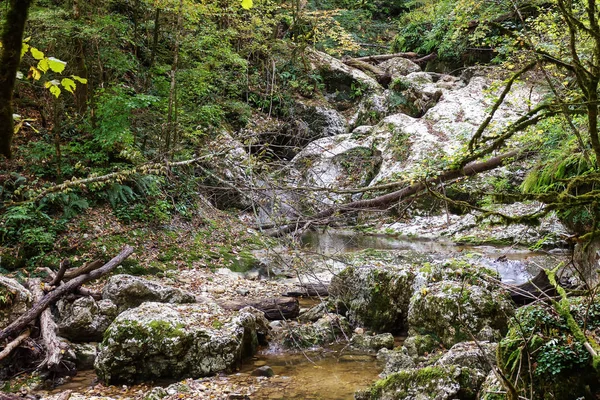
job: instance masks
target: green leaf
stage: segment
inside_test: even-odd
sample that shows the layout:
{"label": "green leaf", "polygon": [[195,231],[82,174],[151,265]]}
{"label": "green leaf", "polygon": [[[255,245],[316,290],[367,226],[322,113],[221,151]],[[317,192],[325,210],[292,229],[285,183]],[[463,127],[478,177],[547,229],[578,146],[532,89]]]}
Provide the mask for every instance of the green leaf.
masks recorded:
{"label": "green leaf", "polygon": [[65,89],[66,90],[71,93],[74,93],[74,88],[75,90],[76,86],[75,82],[71,79],[67,78],[63,78],[61,81],[61,84]]}
{"label": "green leaf", "polygon": [[33,47],[30,47],[30,51],[35,60],[40,60],[44,58],[44,53]]}
{"label": "green leaf", "polygon": [[52,94],[57,98],[58,98],[61,92],[61,90],[58,86],[52,85],[51,85],[49,89]]}
{"label": "green leaf", "polygon": [[49,67],[51,70],[57,73],[62,73],[64,70],[67,63],[53,57],[49,57],[51,58],[47,58]]}
{"label": "green leaf", "polygon": [[241,3],[242,8],[247,9],[247,10],[253,7],[253,1],[251,0],[242,0]]}
{"label": "green leaf", "polygon": [[72,78],[79,82],[83,84],[87,84],[87,80],[88,81],[86,78],[82,78],[78,76],[75,75],[71,75]]}
{"label": "green leaf", "polygon": [[48,59],[46,59],[44,58],[38,62],[37,69],[45,73],[46,72],[49,70],[49,66]]}

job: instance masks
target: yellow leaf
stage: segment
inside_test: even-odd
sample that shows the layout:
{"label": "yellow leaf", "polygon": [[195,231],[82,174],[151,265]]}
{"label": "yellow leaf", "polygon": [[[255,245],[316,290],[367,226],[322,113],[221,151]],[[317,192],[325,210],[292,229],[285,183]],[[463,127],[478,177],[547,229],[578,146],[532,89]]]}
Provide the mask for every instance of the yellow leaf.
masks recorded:
{"label": "yellow leaf", "polygon": [[29,70],[28,78],[32,78],[35,80],[39,80],[41,77],[41,73],[38,69],[33,66],[31,66]]}
{"label": "yellow leaf", "polygon": [[64,70],[67,63],[61,60],[57,59],[53,57],[49,57],[48,59],[47,57],[49,67],[51,70],[57,73],[62,73]]}
{"label": "yellow leaf", "polygon": [[253,1],[251,0],[242,0],[241,3],[242,8],[247,9],[248,9],[252,8],[253,4]]}
{"label": "yellow leaf", "polygon": [[44,58],[38,62],[37,68],[43,72],[45,73],[46,72],[49,70],[49,66],[48,59]]}
{"label": "yellow leaf", "polygon": [[83,84],[87,84],[87,80],[88,81],[86,78],[82,78],[78,76],[74,75],[71,75],[72,78]]}
{"label": "yellow leaf", "polygon": [[33,47],[30,47],[30,51],[35,60],[40,60],[44,58],[44,53]]}
{"label": "yellow leaf", "polygon": [[25,53],[29,50],[30,46],[28,44],[24,43],[22,44],[21,53],[21,57],[23,57]]}
{"label": "yellow leaf", "polygon": [[53,86],[52,82],[48,81],[44,83],[44,87],[47,88],[51,88],[49,87]]}
{"label": "yellow leaf", "polygon": [[65,89],[71,93],[75,93],[74,92],[73,90],[77,87],[76,86],[75,82],[71,79],[67,78],[63,78],[61,81],[61,84]]}
{"label": "yellow leaf", "polygon": [[61,92],[60,88],[58,86],[52,85],[51,85],[49,89],[52,94],[57,98],[58,98]]}

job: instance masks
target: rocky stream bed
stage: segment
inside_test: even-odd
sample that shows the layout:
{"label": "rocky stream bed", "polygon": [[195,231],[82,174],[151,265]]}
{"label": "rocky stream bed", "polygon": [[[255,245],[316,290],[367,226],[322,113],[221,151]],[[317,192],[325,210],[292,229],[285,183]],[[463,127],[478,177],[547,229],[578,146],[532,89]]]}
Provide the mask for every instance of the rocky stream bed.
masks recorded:
{"label": "rocky stream bed", "polygon": [[[303,238],[304,247],[271,246],[252,253],[258,267],[239,271],[193,264],[164,272],[160,278],[113,275],[101,286],[101,298],[83,297],[60,300],[53,309],[64,349],[66,366],[78,371],[76,376],[51,391],[42,391],[43,382],[31,382],[30,396],[57,399],[259,399],[490,399],[504,390],[492,368],[504,357],[514,363],[515,328],[512,317],[530,311],[546,316],[535,305],[517,309],[507,285],[523,284],[542,270],[570,260],[570,252],[560,249],[567,230],[552,213],[534,227],[525,224],[501,225],[492,217],[482,220],[482,211],[451,209],[446,203],[418,198],[410,210],[391,205],[388,217],[365,226],[366,217],[359,212],[346,222],[350,229],[309,231]],[[408,60],[396,59],[387,64],[395,85],[386,89],[369,76],[317,51],[311,60],[326,78],[326,97],[298,103],[290,112],[297,117],[294,139],[280,156],[288,161],[277,173],[277,186],[265,178],[261,192],[228,198],[228,206],[250,209],[259,204],[255,213],[239,213],[242,221],[278,226],[281,221],[298,218],[298,210],[322,210],[334,204],[357,200],[360,195],[339,190],[382,185],[419,178],[429,164],[452,158],[483,120],[495,92],[493,79],[475,68],[458,77],[425,72]],[[526,159],[510,169],[502,167],[458,184],[454,198],[474,203],[485,200],[484,193],[500,183],[518,187],[530,165]],[[250,155],[232,133],[222,134],[218,146],[228,151],[213,166],[234,183],[258,180],[246,170]],[[497,113],[496,128],[512,120],[543,98],[544,90],[526,81],[518,84]],[[0,282],[16,292],[12,308],[0,316],[3,321],[14,319],[31,304],[31,294],[14,280]],[[518,217],[540,208],[537,202],[496,206],[495,211]],[[590,365],[584,364],[565,378],[576,388],[589,386]],[[268,121],[257,121],[247,135],[270,144]],[[343,94],[353,84],[361,84],[366,93],[348,109]],[[280,187],[319,187],[310,196]],[[298,301],[294,297],[308,290],[318,296]],[[571,275],[563,275],[559,281],[569,283]],[[519,148],[518,136],[510,145]]]}

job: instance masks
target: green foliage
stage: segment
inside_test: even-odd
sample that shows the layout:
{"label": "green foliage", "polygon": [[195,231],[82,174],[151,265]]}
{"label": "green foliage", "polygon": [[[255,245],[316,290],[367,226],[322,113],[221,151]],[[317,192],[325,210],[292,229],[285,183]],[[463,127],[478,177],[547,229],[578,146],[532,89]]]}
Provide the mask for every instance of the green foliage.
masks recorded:
{"label": "green foliage", "polygon": [[[586,384],[597,386],[596,374],[591,364],[591,356],[585,349],[582,342],[575,337],[569,323],[562,314],[557,312],[547,305],[537,304],[523,307],[518,310],[509,333],[501,342],[499,348],[499,365],[511,380],[519,383],[518,388],[528,392],[529,385],[533,386],[535,400],[552,397],[558,399],[571,399],[584,394]],[[596,303],[589,304],[585,299],[572,299],[569,303],[569,310],[580,329],[586,325],[589,332],[600,327],[600,306]],[[531,382],[529,371],[533,379]]]}

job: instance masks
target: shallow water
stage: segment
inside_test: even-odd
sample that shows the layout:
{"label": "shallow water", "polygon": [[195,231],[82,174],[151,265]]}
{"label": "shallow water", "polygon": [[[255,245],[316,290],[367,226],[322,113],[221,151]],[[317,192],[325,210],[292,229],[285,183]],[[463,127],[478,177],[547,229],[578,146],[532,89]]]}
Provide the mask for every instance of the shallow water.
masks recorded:
{"label": "shallow water", "polygon": [[336,255],[368,249],[383,250],[410,250],[440,258],[447,258],[464,253],[470,253],[478,255],[477,262],[488,268],[496,270],[505,284],[520,284],[527,281],[538,272],[540,268],[546,268],[557,264],[556,258],[546,253],[508,246],[499,246],[483,245],[479,246],[467,245],[458,245],[453,242],[440,239],[431,240],[408,237],[385,235],[371,235],[348,230],[328,230],[324,232],[311,231],[303,236],[302,241],[304,247],[319,254],[330,255]]}
{"label": "shallow water", "polygon": [[269,365],[277,376],[269,379],[269,382],[252,395],[252,399],[326,400],[353,400],[355,391],[366,388],[376,380],[383,367],[373,354],[357,353],[339,347],[336,349],[324,349],[302,353],[284,354],[265,349],[242,367],[242,372],[248,373],[260,366]]}

